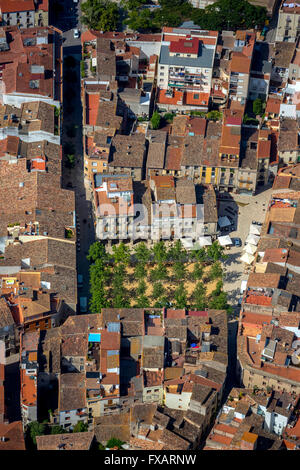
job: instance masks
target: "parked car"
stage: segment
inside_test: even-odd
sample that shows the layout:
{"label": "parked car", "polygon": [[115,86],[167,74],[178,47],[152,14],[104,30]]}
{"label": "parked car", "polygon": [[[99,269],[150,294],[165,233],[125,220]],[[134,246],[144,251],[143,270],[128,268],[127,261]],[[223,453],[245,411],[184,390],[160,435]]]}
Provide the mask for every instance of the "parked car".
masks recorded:
{"label": "parked car", "polygon": [[82,274],[78,274],[77,279],[78,288],[82,288],[83,286],[83,276]]}
{"label": "parked car", "polygon": [[80,37],[80,33],[78,29],[76,27],[73,31],[73,37],[76,39]]}
{"label": "parked car", "polygon": [[240,238],[237,238],[235,237],[230,239],[232,240],[234,246],[240,247],[242,246],[242,242]]}
{"label": "parked car", "polygon": [[80,297],[80,312],[85,313],[87,312],[87,297]]}

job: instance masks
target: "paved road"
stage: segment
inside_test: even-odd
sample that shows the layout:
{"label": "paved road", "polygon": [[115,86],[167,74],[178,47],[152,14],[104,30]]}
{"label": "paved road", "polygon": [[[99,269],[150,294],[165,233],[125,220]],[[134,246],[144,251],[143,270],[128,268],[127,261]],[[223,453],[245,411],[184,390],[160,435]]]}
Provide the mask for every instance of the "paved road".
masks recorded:
{"label": "paved road", "polygon": [[[69,169],[63,166],[63,186],[70,188],[70,183],[75,190],[77,222],[77,272],[83,275],[83,288],[78,290],[78,300],[80,296],[88,296],[89,292],[89,263],[86,258],[90,244],[94,242],[95,238],[91,203],[85,190],[83,174],[83,156],[82,133],[82,109],[80,92],[81,90],[80,65],[81,55],[81,40],[74,38],[73,29],[78,28],[81,32],[82,28],[80,20],[80,3],[76,4],[71,0],[57,0],[61,6],[57,10],[57,14],[53,22],[54,25],[63,31],[64,81],[63,118],[62,143],[63,147],[67,144],[72,144],[75,149],[75,169]],[[65,60],[67,56],[72,56],[76,61],[74,67],[68,67]],[[72,138],[67,132],[72,128],[76,130],[76,135]]]}
{"label": "paved road", "polygon": [[[254,220],[259,222],[263,222],[266,214],[266,208],[272,191],[271,187],[254,196],[238,195],[233,195],[229,201],[220,201],[219,210],[219,216],[228,215],[235,220],[235,230],[230,233],[230,237],[237,237],[241,239],[243,245],[248,235],[251,222]],[[224,290],[228,292],[229,303],[236,309],[236,315],[239,310],[238,301],[240,297],[240,293],[241,281],[247,279],[248,274],[244,272],[245,265],[239,259],[243,252],[243,246],[241,247],[232,247],[228,250],[229,258],[224,264],[225,271],[224,284]],[[239,213],[234,217],[224,209],[230,207]],[[243,205],[238,205],[239,202]]]}
{"label": "paved road", "polygon": [[276,29],[278,20],[278,16],[279,6],[281,2],[278,2],[278,4],[276,8],[276,11],[271,20],[269,24],[269,29],[266,35],[266,42],[271,43],[275,42],[276,33]]}

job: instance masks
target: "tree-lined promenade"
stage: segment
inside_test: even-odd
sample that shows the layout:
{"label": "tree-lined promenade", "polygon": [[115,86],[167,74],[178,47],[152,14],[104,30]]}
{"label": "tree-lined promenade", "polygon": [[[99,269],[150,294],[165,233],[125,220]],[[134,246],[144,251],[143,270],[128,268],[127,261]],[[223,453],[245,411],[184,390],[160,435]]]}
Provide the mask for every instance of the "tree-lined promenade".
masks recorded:
{"label": "tree-lined promenade", "polygon": [[147,0],[122,0],[119,5],[111,0],[86,0],[81,6],[83,15],[81,20],[90,30],[115,31],[121,24],[121,18],[123,18],[123,23],[131,29],[143,33],[154,32],[160,32],[164,26],[173,27],[178,27],[185,21],[192,21],[203,29],[219,31],[257,28],[262,29],[267,18],[266,8],[250,4],[247,0],[217,0],[212,4],[203,9],[193,7],[189,0],[159,0],[159,5],[153,5],[153,3]]}
{"label": "tree-lined promenade", "polygon": [[197,310],[203,310],[207,308],[232,310],[227,302],[227,295],[223,290],[223,273],[221,261],[227,258],[222,248],[216,241],[209,247],[187,252],[179,239],[168,249],[163,241],[155,243],[149,250],[144,242],[138,243],[132,252],[123,242],[112,247],[113,255],[108,254],[103,243],[95,242],[90,248],[88,258],[91,263],[90,268],[90,290],[91,294],[90,309],[92,313],[99,312],[102,307],[121,308],[138,307],[142,308],[157,307],[187,308]]}

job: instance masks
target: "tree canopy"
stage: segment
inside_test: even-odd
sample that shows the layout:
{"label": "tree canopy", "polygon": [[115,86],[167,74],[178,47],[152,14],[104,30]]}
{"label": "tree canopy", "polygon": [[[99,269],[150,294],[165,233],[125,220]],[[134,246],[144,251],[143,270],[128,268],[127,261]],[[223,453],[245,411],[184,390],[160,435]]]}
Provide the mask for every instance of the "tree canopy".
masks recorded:
{"label": "tree canopy", "polygon": [[228,30],[249,29],[257,27],[262,27],[265,23],[267,16],[266,7],[255,6],[251,4],[246,0],[217,0],[216,2],[208,6],[204,9],[194,9],[192,16],[192,20],[202,28],[206,29],[222,31],[223,30]]}
{"label": "tree canopy", "polygon": [[218,0],[213,4],[208,6],[204,9],[194,8],[188,0],[159,0],[160,8],[153,9],[143,8],[147,0],[123,0],[123,6],[127,11],[128,17],[125,23],[132,29],[141,32],[145,32],[150,31],[155,32],[160,30],[164,26],[178,27],[185,21],[191,20],[202,28],[221,31],[226,30],[249,29],[257,27],[263,27],[267,18],[266,8],[250,4],[247,0]]}
{"label": "tree canopy", "polygon": [[161,118],[160,114],[156,111],[155,111],[152,116],[151,119],[152,128],[156,130],[157,129],[159,129],[161,120]]}
{"label": "tree canopy", "polygon": [[85,0],[87,1],[81,4],[82,16],[81,20],[83,24],[87,25],[89,29],[94,30],[109,31],[113,31],[117,30],[119,19],[119,9],[117,4],[109,0]]}

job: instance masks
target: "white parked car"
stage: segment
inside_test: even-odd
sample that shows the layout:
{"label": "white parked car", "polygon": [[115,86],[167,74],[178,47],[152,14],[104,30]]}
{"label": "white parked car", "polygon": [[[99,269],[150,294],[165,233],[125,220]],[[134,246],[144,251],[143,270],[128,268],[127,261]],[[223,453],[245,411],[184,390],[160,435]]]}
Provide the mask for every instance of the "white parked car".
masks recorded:
{"label": "white parked car", "polygon": [[78,29],[77,28],[73,30],[73,35],[75,39],[79,38],[80,34]]}

